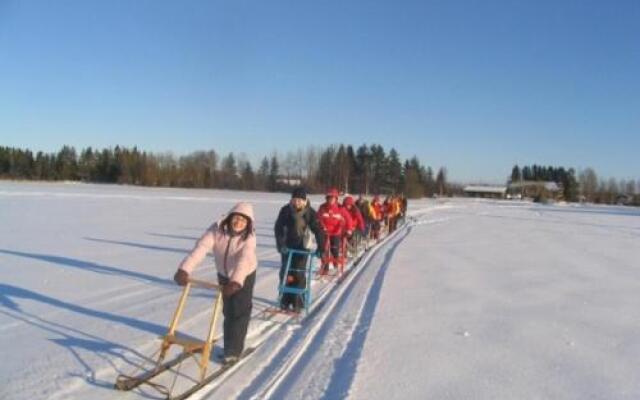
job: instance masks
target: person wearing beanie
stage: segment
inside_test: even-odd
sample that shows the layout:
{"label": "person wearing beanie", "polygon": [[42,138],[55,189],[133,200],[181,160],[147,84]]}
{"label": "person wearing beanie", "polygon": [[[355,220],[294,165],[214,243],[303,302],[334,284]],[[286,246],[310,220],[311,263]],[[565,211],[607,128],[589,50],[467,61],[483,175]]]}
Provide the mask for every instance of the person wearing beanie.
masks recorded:
{"label": "person wearing beanie", "polygon": [[[281,254],[280,285],[286,278],[289,286],[300,288],[306,288],[306,272],[307,256],[296,254],[292,255],[292,264],[290,268],[295,270],[289,272],[287,277],[284,276],[287,262],[289,249],[302,250],[307,251],[311,250],[307,239],[313,233],[318,249],[322,249],[324,245],[324,236],[317,219],[315,210],[308,203],[306,190],[302,187],[296,187],[292,192],[291,200],[284,206],[280,210],[274,226],[274,231],[277,251]],[[294,312],[300,312],[304,303],[302,296],[286,293],[281,298],[280,309],[287,310],[292,307]]]}
{"label": "person wearing beanie", "polygon": [[193,250],[183,260],[174,276],[174,280],[180,285],[186,285],[192,272],[196,268],[209,252],[213,252],[219,283],[223,291],[224,338],[224,363],[235,363],[241,355],[243,350],[252,308],[253,289],[255,284],[257,262],[253,207],[250,203],[240,202],[234,206],[226,217],[210,226],[197,242]]}
{"label": "person wearing beanie", "polygon": [[307,194],[305,189],[303,188],[305,187],[297,187],[293,189],[292,194],[292,199],[298,199],[307,200]]}

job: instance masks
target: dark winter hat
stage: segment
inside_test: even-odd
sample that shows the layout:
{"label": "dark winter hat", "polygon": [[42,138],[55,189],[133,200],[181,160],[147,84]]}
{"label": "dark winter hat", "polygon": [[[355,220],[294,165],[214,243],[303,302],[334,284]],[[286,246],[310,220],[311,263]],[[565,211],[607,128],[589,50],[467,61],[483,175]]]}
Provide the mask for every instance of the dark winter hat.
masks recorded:
{"label": "dark winter hat", "polygon": [[297,198],[301,199],[306,200],[307,196],[306,190],[302,187],[296,187],[292,192],[292,198]]}

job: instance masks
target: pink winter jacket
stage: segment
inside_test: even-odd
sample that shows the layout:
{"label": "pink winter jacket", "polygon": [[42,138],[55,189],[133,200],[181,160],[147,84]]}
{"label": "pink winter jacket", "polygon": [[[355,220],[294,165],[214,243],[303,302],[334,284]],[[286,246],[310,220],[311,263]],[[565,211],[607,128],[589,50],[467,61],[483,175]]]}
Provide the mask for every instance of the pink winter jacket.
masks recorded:
{"label": "pink winter jacket", "polygon": [[[181,263],[179,268],[190,274],[209,252],[213,252],[216,268],[218,273],[243,286],[246,276],[255,271],[257,266],[256,247],[256,237],[254,232],[250,233],[245,241],[242,234],[233,236],[224,232],[221,226],[222,220],[213,224],[200,238],[191,252]],[[252,204],[240,202],[229,213],[239,213],[248,217],[252,222],[254,221]]]}

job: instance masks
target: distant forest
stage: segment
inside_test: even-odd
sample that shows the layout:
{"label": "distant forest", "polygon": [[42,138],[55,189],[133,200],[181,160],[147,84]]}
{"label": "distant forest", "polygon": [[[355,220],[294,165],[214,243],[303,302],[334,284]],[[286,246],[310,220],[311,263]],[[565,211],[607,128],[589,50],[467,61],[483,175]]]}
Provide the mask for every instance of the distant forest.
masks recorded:
{"label": "distant forest", "polygon": [[363,145],[355,149],[350,145],[336,144],[324,148],[312,147],[264,157],[258,166],[253,166],[246,155],[230,153],[221,157],[215,150],[193,152],[178,158],[170,152],[158,154],[120,146],[102,149],[85,148],[78,153],[74,147],[65,145],[56,153],[33,152],[27,149],[0,147],[0,178],[12,179],[56,181],[77,181],[97,183],[112,183],[149,186],[274,191],[286,191],[297,185],[302,185],[312,192],[321,192],[330,187],[336,187],[345,193],[384,194],[402,193],[411,198],[435,195],[449,195],[461,192],[461,187],[447,183],[446,168],[440,168],[435,174],[431,167],[424,167],[416,156],[403,161],[396,150],[392,148],[388,152],[380,145]]}
{"label": "distant forest", "polygon": [[640,205],[640,180],[617,180],[613,178],[605,179],[599,178],[593,168],[587,168],[576,174],[575,169],[571,168],[535,165],[520,167],[516,164],[513,169],[508,183],[515,183],[525,181],[532,181],[555,182],[562,188],[564,200],[572,202],[579,201],[607,204],[613,204]]}
{"label": "distant forest", "polygon": [[[320,193],[330,187],[336,187],[345,193],[382,194],[402,193],[410,198],[463,195],[463,186],[448,182],[446,167],[441,167],[436,172],[430,167],[424,166],[416,156],[403,161],[395,149],[386,150],[380,145],[363,145],[354,149],[351,145],[337,144],[322,148],[312,146],[280,154],[274,153],[263,158],[256,168],[243,153],[220,156],[215,150],[197,151],[179,157],[171,153],[155,153],[119,146],[102,149],[85,148],[78,153],[74,147],[65,145],[56,153],[33,152],[32,150],[0,146],[0,179],[59,181],[78,181],[96,183],[111,183],[161,187],[208,188],[265,191],[287,191],[298,185],[304,186],[311,192]],[[515,165],[506,184],[528,181],[556,182],[561,188],[564,200],[612,204],[618,203],[640,205],[640,181],[629,180],[603,179],[590,167],[578,172],[572,168],[534,165],[521,167]]]}

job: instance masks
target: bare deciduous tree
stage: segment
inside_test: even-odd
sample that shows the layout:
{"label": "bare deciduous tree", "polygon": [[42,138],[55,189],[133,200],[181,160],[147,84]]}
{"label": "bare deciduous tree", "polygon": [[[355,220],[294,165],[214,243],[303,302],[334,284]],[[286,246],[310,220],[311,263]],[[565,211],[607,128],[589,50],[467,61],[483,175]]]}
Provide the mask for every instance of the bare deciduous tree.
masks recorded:
{"label": "bare deciduous tree", "polygon": [[579,179],[580,189],[583,196],[589,201],[595,201],[596,192],[598,191],[598,180],[597,176],[595,172],[592,168],[587,168],[579,174]]}

